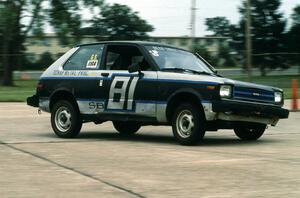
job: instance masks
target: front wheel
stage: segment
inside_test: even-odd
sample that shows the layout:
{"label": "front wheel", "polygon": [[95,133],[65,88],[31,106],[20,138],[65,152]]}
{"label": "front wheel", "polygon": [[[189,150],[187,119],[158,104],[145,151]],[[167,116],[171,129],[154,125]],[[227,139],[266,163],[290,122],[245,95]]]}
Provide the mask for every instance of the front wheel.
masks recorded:
{"label": "front wheel", "polygon": [[113,124],[115,129],[122,135],[130,135],[134,134],[139,130],[141,126],[138,122],[134,122],[128,121],[129,122],[121,121],[114,121]]}
{"label": "front wheel", "polygon": [[82,125],[82,120],[78,111],[74,106],[73,104],[68,101],[64,100],[59,100],[61,101],[56,102],[53,107],[51,111],[51,123],[54,133],[58,136],[62,138],[72,138],[78,135],[80,132]]}
{"label": "front wheel", "polygon": [[199,142],[204,137],[205,133],[205,119],[202,112],[200,108],[195,105],[189,103],[185,103],[178,106],[173,115],[172,124],[172,128],[174,136],[179,143],[183,145],[193,145]]}
{"label": "front wheel", "polygon": [[235,134],[242,140],[246,140],[253,141],[258,139],[264,134],[266,127],[266,125],[264,124],[257,124],[257,126],[250,127],[244,126],[246,127],[238,127],[234,129]]}

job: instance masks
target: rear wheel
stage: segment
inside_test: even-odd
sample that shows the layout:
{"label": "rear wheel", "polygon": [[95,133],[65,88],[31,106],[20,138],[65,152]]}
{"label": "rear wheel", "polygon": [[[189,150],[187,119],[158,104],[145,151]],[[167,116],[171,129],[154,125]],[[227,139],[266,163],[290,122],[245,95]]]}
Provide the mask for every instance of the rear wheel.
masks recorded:
{"label": "rear wheel", "polygon": [[238,127],[234,129],[235,134],[242,140],[251,140],[253,141],[258,139],[264,134],[266,127],[266,125],[264,124],[257,124],[257,126],[250,127],[244,126],[246,127]]}
{"label": "rear wheel", "polygon": [[114,121],[113,123],[114,127],[120,134],[125,135],[131,135],[136,133],[141,127],[141,125],[137,122],[127,121],[129,122],[121,121]]}
{"label": "rear wheel", "polygon": [[183,145],[193,145],[199,142],[204,137],[205,133],[205,119],[202,112],[200,108],[193,104],[187,103],[185,103],[178,106],[173,115],[172,124],[172,128],[174,136],[179,143]]}
{"label": "rear wheel", "polygon": [[72,138],[78,135],[80,132],[82,125],[82,120],[78,111],[71,102],[65,100],[61,100],[57,102],[56,102],[53,107],[51,111],[51,123],[54,133],[58,136],[62,138]]}

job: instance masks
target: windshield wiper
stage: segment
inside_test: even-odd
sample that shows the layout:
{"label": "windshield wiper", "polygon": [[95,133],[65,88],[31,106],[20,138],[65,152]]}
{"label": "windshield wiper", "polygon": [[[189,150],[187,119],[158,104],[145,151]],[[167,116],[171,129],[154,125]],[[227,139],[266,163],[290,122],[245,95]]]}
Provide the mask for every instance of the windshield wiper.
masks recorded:
{"label": "windshield wiper", "polygon": [[197,71],[189,69],[179,68],[175,68],[176,67],[172,68],[163,68],[160,70],[165,71],[180,71],[192,73],[196,74],[207,75],[213,75],[215,74],[203,71]]}

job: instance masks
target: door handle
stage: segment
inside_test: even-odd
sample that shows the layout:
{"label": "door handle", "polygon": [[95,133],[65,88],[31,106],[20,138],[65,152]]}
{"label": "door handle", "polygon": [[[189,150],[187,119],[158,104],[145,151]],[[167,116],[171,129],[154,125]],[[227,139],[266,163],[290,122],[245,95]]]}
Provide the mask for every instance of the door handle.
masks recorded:
{"label": "door handle", "polygon": [[109,73],[101,73],[101,76],[106,77],[110,76],[109,75]]}

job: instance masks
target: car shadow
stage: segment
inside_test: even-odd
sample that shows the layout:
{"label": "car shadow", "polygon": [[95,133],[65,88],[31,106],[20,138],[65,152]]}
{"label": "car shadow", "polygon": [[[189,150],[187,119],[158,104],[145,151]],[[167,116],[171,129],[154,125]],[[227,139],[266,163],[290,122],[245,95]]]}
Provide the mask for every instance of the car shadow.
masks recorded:
{"label": "car shadow", "polygon": [[116,132],[100,132],[102,133],[96,132],[82,132],[78,137],[78,139],[85,140],[89,139],[90,140],[100,140],[98,139],[104,140],[121,141],[140,142],[158,143],[165,144],[177,144],[176,140],[173,137],[169,135],[146,134],[140,133],[133,135],[122,135]]}
{"label": "car shadow", "polygon": [[[73,139],[64,139],[63,143],[64,142],[68,142],[94,141],[104,140],[109,141],[115,141],[132,142],[139,143],[137,142],[152,143],[163,144],[174,145],[179,144],[172,135],[168,134],[150,134],[140,133],[133,135],[129,136],[121,135],[116,132],[83,132],[79,134],[77,138]],[[263,137],[259,140],[255,141],[243,141],[234,136],[222,136],[222,134],[218,135],[212,135],[208,134],[197,146],[223,146],[244,145],[255,145],[275,142],[279,140],[277,140]],[[55,135],[50,133],[49,133],[39,135],[50,138],[56,137]]]}

